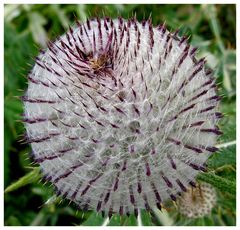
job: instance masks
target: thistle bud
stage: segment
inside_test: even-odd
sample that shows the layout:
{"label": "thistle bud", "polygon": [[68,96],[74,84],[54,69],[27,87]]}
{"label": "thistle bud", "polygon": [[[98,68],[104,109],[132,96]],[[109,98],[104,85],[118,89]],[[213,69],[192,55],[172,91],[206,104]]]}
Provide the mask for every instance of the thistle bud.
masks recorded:
{"label": "thistle bud", "polygon": [[215,191],[214,187],[207,183],[202,183],[197,185],[197,187],[193,189],[189,189],[188,192],[184,193],[182,197],[178,200],[177,205],[178,208],[180,213],[189,218],[198,218],[206,216],[204,215],[208,215],[211,213],[212,209],[216,204],[217,198],[216,189]]}
{"label": "thistle bud", "polygon": [[48,43],[48,48],[37,57],[33,68],[28,77],[29,81],[28,89],[23,97],[25,110],[24,117],[28,141],[31,145],[35,162],[39,164],[45,179],[53,184],[59,194],[76,203],[80,208],[94,210],[111,215],[115,213],[124,214],[134,213],[137,215],[139,209],[151,210],[153,206],[161,207],[161,203],[169,199],[175,200],[178,193],[185,192],[188,185],[195,186],[194,179],[199,171],[206,171],[205,161],[215,150],[216,136],[222,134],[216,125],[220,116],[216,108],[220,98],[216,93],[216,85],[211,71],[205,67],[205,59],[196,60],[195,56],[196,48],[189,45],[186,37],[179,37],[177,33],[169,33],[164,24],[154,27],[150,20],[139,22],[134,18],[127,20],[106,18],[102,19],[96,18],[78,24],[53,43]]}

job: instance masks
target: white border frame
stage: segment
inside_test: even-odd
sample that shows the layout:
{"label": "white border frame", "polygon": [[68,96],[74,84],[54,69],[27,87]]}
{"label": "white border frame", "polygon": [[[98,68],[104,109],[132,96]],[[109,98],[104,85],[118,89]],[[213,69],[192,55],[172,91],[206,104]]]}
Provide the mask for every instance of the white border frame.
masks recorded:
{"label": "white border frame", "polygon": [[[4,0],[0,4],[0,14],[2,18],[0,26],[1,41],[0,52],[1,54],[0,59],[1,69],[0,85],[4,86],[4,27],[4,4],[54,4],[58,3],[65,4],[113,4],[129,4],[133,3],[144,4],[201,4],[236,4],[236,21],[237,19],[236,28],[236,38],[237,56],[237,66],[240,66],[240,61],[239,52],[240,42],[239,21],[240,5],[237,0],[233,1],[221,0],[216,1],[212,0],[205,1],[201,0],[192,1],[188,0],[182,1],[170,0],[166,1],[156,0],[151,0],[149,3],[145,0],[140,0],[136,1],[132,0],[118,1],[107,0],[103,1],[101,0],[97,1],[75,0],[68,1],[68,0],[55,1],[53,0],[40,0],[42,1],[30,0],[19,1],[13,0]],[[0,216],[1,214],[0,223],[0,228],[12,228],[10,229],[25,228],[23,227],[12,227],[4,226],[4,163],[3,159],[4,133],[3,125],[4,119],[4,90],[2,87],[1,95],[2,95],[0,100],[1,108],[0,116],[1,124],[0,123],[1,131],[0,145],[2,148],[2,156],[1,160],[0,181],[1,188],[0,203]],[[240,148],[238,144],[239,138],[239,126],[237,126],[237,149],[236,153],[237,161],[237,168],[239,168],[239,158],[237,153],[240,153]],[[228,228],[235,229],[240,226],[239,215],[239,206],[238,202],[236,202],[237,209],[237,216],[236,214],[237,221],[237,225],[232,227],[224,227],[224,229]],[[239,186],[239,176],[240,172],[237,170],[237,194],[236,201],[240,201]],[[237,104],[237,113],[236,122],[240,121],[239,104],[238,94],[236,100]],[[240,83],[238,77],[236,79],[237,83],[236,90],[240,89]],[[166,228],[175,230],[176,226],[169,227],[165,227],[161,226],[161,229]],[[75,226],[71,227],[64,227],[64,229],[69,229],[78,228]],[[131,227],[132,228],[138,228],[142,229],[146,227],[143,226]],[[45,227],[31,227],[31,229],[41,229]],[[89,229],[92,227],[88,227],[79,226],[80,228]],[[199,227],[187,227],[189,229],[195,229]],[[218,229],[221,227],[211,227],[211,229]],[[185,229],[186,227],[176,227],[179,229]],[[51,227],[51,229],[57,229],[60,227]],[[113,229],[115,227],[106,227],[109,229]],[[151,227],[151,229],[155,229],[160,227]],[[237,76],[239,72],[237,68],[236,76]],[[120,228],[126,228],[124,227],[117,227]],[[101,228],[105,228],[103,225]]]}

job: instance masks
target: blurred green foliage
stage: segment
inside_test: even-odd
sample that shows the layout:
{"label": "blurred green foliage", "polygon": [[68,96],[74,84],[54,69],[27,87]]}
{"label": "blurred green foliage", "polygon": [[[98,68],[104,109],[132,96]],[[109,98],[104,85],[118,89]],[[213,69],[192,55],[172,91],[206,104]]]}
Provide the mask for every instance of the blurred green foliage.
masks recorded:
{"label": "blurred green foliage", "polygon": [[[51,185],[44,186],[37,181],[38,177],[37,170],[30,167],[30,162],[26,156],[31,150],[28,145],[18,143],[24,132],[23,124],[19,121],[23,112],[22,102],[16,97],[22,95],[27,86],[26,76],[31,67],[34,58],[38,53],[40,48],[45,48],[48,40],[53,40],[65,32],[69,25],[74,25],[74,17],[84,21],[87,17],[102,16],[109,16],[113,17],[122,16],[126,18],[136,15],[138,20],[146,19],[151,15],[154,26],[165,21],[169,30],[180,28],[180,34],[189,35],[191,44],[200,48],[197,56],[201,57],[206,56],[209,66],[215,70],[217,81],[219,85],[219,94],[225,96],[219,108],[225,115],[219,125],[224,132],[219,140],[219,144],[236,140],[236,17],[236,5],[140,5],[136,4],[126,5],[67,5],[4,5],[4,12],[4,101],[4,187],[8,189],[5,192],[5,211],[4,216],[5,224],[10,226],[35,225],[102,225],[106,219],[100,215],[90,211],[84,213],[77,209],[74,205],[55,197]],[[236,173],[236,146],[232,145],[222,149],[211,158],[208,163],[210,176],[206,175],[198,177],[215,185],[219,178],[225,182],[224,187],[218,186],[218,202],[210,216],[197,219],[187,219],[179,214],[174,205],[170,204],[168,215],[175,225],[236,225],[236,205],[235,183]],[[114,214],[108,225],[137,225],[137,220],[132,216],[123,219]],[[142,224],[147,226],[164,224],[153,214],[143,211],[141,214]],[[14,181],[16,183],[9,187]]]}

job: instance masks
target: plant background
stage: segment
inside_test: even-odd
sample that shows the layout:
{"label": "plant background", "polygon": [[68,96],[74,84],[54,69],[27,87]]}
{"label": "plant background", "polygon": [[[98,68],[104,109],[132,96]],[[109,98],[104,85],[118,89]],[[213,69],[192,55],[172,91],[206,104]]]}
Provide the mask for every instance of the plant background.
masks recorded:
{"label": "plant background", "polygon": [[[225,115],[218,126],[225,132],[219,139],[220,149],[208,162],[209,172],[198,177],[198,179],[213,184],[216,188],[218,195],[218,202],[210,215],[203,218],[193,219],[186,218],[179,214],[173,204],[169,204],[169,212],[160,212],[148,213],[142,210],[141,217],[142,225],[236,225],[236,219],[236,141],[236,31],[236,5],[115,5],[111,5],[4,5],[4,12],[4,125],[4,185],[5,189],[4,200],[4,223],[9,226],[34,225],[102,225],[106,219],[92,211],[84,212],[78,211],[74,205],[55,197],[51,186],[39,183],[38,169],[30,165],[30,160],[26,158],[31,150],[29,145],[18,143],[24,131],[23,124],[19,121],[23,112],[23,105],[17,97],[22,95],[27,86],[26,76],[40,48],[45,48],[48,40],[52,40],[66,31],[69,25],[73,25],[75,17],[82,21],[88,17],[105,15],[113,17],[122,16],[127,18],[136,13],[138,20],[151,16],[154,26],[165,21],[168,29],[172,31],[180,27],[180,34],[191,35],[189,39],[191,44],[200,48],[199,57],[207,56],[208,65],[216,71],[216,76],[219,87],[219,94],[225,96],[219,108]],[[135,225],[139,224],[132,215],[128,218],[124,218],[114,215],[107,225]]]}

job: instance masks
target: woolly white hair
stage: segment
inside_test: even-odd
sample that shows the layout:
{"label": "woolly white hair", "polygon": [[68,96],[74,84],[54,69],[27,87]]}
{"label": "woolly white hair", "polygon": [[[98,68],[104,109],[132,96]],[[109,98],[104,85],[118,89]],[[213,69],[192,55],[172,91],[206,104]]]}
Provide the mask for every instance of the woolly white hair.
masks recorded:
{"label": "woolly white hair", "polygon": [[99,19],[99,18],[88,20],[83,24],[77,23],[76,27],[59,38],[37,57],[35,65],[29,75],[29,86],[23,99],[25,108],[24,119],[26,124],[27,138],[32,147],[34,161],[39,164],[45,179],[52,182],[60,195],[74,201],[81,208],[107,212],[110,217],[114,213],[126,214],[133,213],[137,216],[139,208],[150,210],[154,205],[161,209],[161,203],[170,198],[175,201],[177,195],[186,190],[189,185],[195,186],[195,177],[199,171],[205,171],[205,163],[208,157],[217,150],[214,146],[217,135],[221,134],[216,124],[221,115],[216,109],[220,97],[216,95],[216,86],[210,69],[205,68],[205,59],[196,60],[194,56],[196,49],[189,45],[186,37],[178,37],[178,32],[172,33],[168,32],[163,24],[153,28],[150,20],[139,23],[135,18],[127,20],[120,18],[113,20],[109,18]]}

